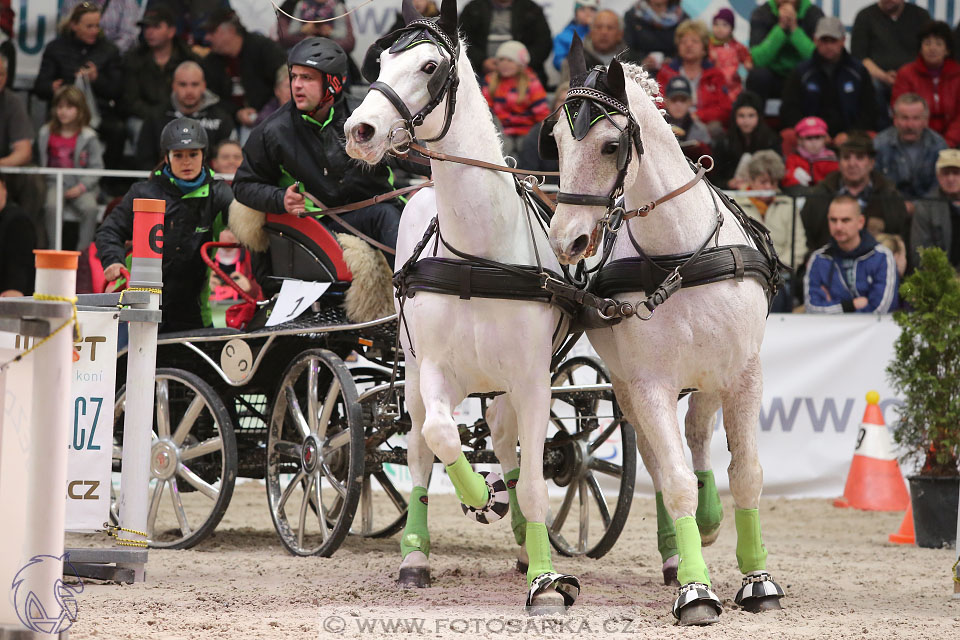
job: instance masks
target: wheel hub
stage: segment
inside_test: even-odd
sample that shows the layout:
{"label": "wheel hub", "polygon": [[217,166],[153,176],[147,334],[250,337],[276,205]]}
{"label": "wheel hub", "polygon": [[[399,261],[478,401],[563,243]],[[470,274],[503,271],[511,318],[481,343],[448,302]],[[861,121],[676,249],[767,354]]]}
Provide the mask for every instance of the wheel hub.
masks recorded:
{"label": "wheel hub", "polygon": [[301,452],[301,466],[304,471],[310,474],[314,473],[318,469],[322,459],[319,443],[316,437],[312,434],[306,438],[303,444]]}
{"label": "wheel hub", "polygon": [[584,463],[588,456],[585,442],[578,440],[571,439],[568,434],[561,432],[554,436],[551,440],[555,445],[554,449],[559,455],[553,469],[552,477],[555,484],[560,487],[564,487],[580,477],[584,467]]}
{"label": "wheel hub", "polygon": [[179,451],[176,445],[172,442],[168,440],[160,440],[155,442],[151,449],[151,472],[153,476],[159,479],[164,480],[170,479],[175,475],[179,462]]}

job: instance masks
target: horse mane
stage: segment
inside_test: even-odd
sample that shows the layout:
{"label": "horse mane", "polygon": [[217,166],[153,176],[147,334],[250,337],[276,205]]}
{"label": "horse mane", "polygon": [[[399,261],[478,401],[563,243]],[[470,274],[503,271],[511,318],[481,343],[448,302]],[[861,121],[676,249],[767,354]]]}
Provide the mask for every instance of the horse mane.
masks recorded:
{"label": "horse mane", "polygon": [[625,76],[633,81],[640,86],[656,105],[661,115],[666,116],[666,110],[660,106],[664,100],[661,94],[659,84],[642,66],[630,62],[620,61]]}

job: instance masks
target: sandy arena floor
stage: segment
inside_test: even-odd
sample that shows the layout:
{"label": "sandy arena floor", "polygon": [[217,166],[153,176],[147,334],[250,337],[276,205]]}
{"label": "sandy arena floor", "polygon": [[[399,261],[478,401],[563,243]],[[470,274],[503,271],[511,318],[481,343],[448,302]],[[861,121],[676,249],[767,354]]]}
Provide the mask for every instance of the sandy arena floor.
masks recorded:
{"label": "sandy arena floor", "polygon": [[[226,516],[213,536],[190,551],[150,551],[147,583],[133,585],[89,584],[79,597],[80,617],[69,631],[73,639],[342,638],[433,638],[584,637],[777,639],[781,638],[948,639],[960,634],[960,600],[951,599],[950,569],[955,552],[891,545],[886,538],[900,523],[902,513],[871,513],[834,509],[828,500],[765,499],[761,509],[765,541],[770,553],[768,566],[787,593],[783,611],[758,616],[739,611],[732,602],[740,583],[734,552],[733,506],[728,496],[724,501],[726,519],[719,541],[704,551],[715,587],[726,608],[718,624],[708,628],[677,628],[670,610],[676,592],[661,585],[659,556],[656,550],[653,500],[636,498],[626,530],[612,551],[600,560],[555,558],[556,569],[580,576],[584,590],[569,615],[561,619],[527,618],[522,610],[526,582],[513,569],[514,540],[505,521],[485,527],[465,520],[453,496],[437,496],[431,502],[433,588],[402,592],[394,584],[399,555],[399,538],[365,541],[350,537],[332,558],[294,558],[283,549],[272,527],[263,487],[257,481],[239,484]],[[95,541],[89,537],[70,535],[67,546],[91,546]]]}

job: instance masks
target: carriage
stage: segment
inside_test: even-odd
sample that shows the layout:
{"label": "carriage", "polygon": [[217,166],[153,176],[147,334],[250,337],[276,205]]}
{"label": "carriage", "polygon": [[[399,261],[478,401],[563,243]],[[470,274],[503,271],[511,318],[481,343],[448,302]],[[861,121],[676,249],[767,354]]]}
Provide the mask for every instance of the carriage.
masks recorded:
{"label": "carriage", "polygon": [[[163,334],[158,337],[154,419],[150,465],[148,528],[150,547],[183,549],[197,545],[212,534],[227,509],[238,478],[264,480],[271,517],[282,544],[294,556],[331,556],[348,536],[391,537],[403,528],[407,507],[404,485],[406,460],[405,437],[411,425],[403,400],[403,354],[397,348],[398,323],[395,314],[367,322],[351,322],[342,306],[352,278],[335,237],[315,219],[269,215],[264,227],[269,239],[273,273],[300,280],[329,283],[327,291],[304,314],[274,326],[246,330],[222,328]],[[553,369],[551,414],[543,465],[556,504],[547,524],[551,543],[560,554],[602,557],[614,544],[625,523],[633,494],[637,453],[634,429],[621,418],[605,367],[594,357],[582,355],[565,359]],[[473,421],[459,425],[460,440],[470,464],[496,464],[483,414],[490,395],[471,400],[480,410],[467,412]],[[114,479],[119,483],[125,388],[117,390],[114,419]],[[120,352],[118,380],[125,380],[126,352]]]}

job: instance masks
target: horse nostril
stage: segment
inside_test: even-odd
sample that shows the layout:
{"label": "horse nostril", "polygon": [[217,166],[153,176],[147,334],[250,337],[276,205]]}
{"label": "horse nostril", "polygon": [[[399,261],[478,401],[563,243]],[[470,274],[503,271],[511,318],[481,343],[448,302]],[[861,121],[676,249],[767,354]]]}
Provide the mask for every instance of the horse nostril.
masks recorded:
{"label": "horse nostril", "polygon": [[589,244],[589,235],[583,234],[576,239],[571,246],[569,255],[576,256],[584,252],[587,248]]}
{"label": "horse nostril", "polygon": [[361,143],[369,141],[374,136],[375,128],[367,123],[361,123],[354,126],[352,133],[355,140],[356,141]]}

